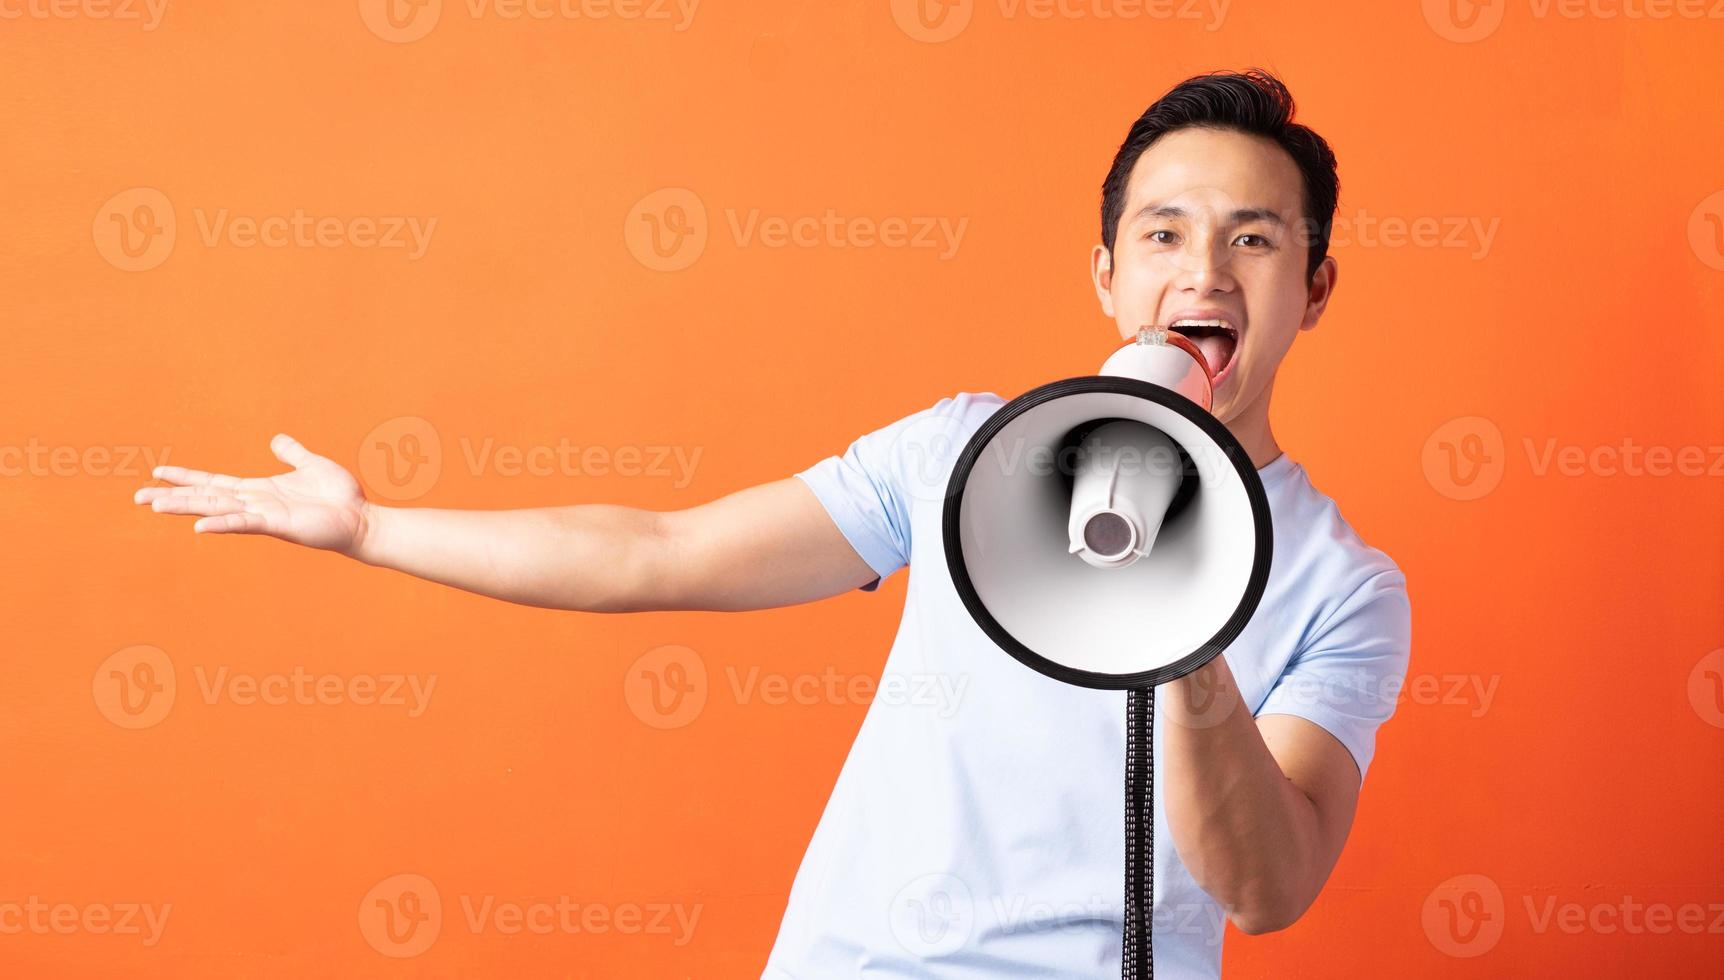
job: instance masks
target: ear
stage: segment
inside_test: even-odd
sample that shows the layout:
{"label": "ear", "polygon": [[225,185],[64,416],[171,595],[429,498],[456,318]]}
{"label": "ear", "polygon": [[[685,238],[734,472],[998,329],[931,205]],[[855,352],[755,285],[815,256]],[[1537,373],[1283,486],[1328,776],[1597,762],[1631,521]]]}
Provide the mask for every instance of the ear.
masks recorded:
{"label": "ear", "polygon": [[1111,292],[1111,286],[1113,271],[1111,267],[1111,257],[1106,246],[1097,243],[1092,250],[1091,261],[1091,273],[1094,287],[1104,315],[1110,319],[1114,317],[1113,298]]}
{"label": "ear", "polygon": [[1338,280],[1338,264],[1333,255],[1325,257],[1313,275],[1310,285],[1306,309],[1299,328],[1302,332],[1314,329],[1332,296]]}

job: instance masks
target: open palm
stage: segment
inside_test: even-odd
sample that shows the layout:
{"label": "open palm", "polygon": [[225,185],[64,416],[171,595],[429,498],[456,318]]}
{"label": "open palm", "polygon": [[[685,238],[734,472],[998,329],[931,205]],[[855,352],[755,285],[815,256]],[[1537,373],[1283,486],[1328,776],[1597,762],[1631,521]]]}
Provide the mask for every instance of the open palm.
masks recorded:
{"label": "open palm", "polygon": [[150,503],[157,513],[200,515],[192,528],[199,533],[261,533],[310,547],[350,553],[357,544],[363,530],[366,501],[358,482],[345,468],[325,457],[310,452],[290,436],[278,433],[269,444],[277,458],[293,467],[293,471],[266,478],[243,478],[174,466],[157,466],[151,475],[174,486],[140,488],[133,497],[136,503]]}

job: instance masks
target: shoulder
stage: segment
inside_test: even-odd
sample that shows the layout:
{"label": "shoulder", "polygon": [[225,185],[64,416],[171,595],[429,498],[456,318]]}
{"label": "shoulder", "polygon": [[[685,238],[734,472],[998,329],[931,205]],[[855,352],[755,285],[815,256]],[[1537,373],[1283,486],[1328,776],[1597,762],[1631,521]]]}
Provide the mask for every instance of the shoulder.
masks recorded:
{"label": "shoulder", "polygon": [[1288,569],[1296,581],[1310,584],[1316,593],[1311,597],[1316,607],[1306,639],[1323,632],[1325,627],[1369,607],[1388,623],[1399,623],[1404,629],[1411,615],[1405,574],[1395,559],[1384,549],[1367,541],[1346,517],[1337,501],[1312,484],[1301,466],[1280,489],[1283,506],[1277,509],[1277,549],[1287,548]]}
{"label": "shoulder", "polygon": [[971,422],[978,425],[1005,404],[1007,399],[991,391],[981,392],[961,391],[943,397],[926,412],[933,416]]}
{"label": "shoulder", "polygon": [[903,404],[894,410],[888,410],[885,422],[878,431],[896,434],[903,431],[939,431],[959,427],[976,428],[1007,401],[993,392],[960,391],[941,396],[931,404],[924,400],[910,404],[907,411]]}
{"label": "shoulder", "polygon": [[957,456],[969,439],[1007,400],[994,393],[961,391],[941,397],[935,402],[899,418],[880,430],[895,456],[918,462],[933,460],[949,461]]}

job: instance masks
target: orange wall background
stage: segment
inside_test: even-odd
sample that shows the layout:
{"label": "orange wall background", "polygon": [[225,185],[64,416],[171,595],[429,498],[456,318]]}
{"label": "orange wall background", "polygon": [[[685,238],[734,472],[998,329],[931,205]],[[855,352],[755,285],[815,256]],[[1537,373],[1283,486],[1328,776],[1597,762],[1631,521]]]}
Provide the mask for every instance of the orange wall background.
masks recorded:
{"label": "orange wall background", "polygon": [[[493,0],[385,10],[380,3],[214,4],[0,0],[0,176],[8,201],[0,250],[7,382],[0,389],[6,683],[0,687],[0,904],[68,907],[44,927],[0,933],[5,976],[759,976],[796,868],[867,705],[843,693],[806,704],[736,696],[731,678],[875,678],[899,620],[905,579],[812,605],[742,614],[586,615],[513,606],[263,538],[206,536],[130,502],[155,461],[257,476],[282,471],[267,442],[284,430],[411,505],[497,509],[596,501],[675,509],[793,473],[870,430],[962,389],[1006,394],[1095,369],[1118,341],[1086,278],[1102,176],[1131,121],[1170,84],[1204,70],[1262,65],[1281,74],[1341,160],[1340,288],[1321,327],[1296,342],[1277,385],[1276,434],[1364,537],[1397,558],[1409,580],[1415,639],[1406,699],[1383,731],[1348,849],[1316,907],[1287,932],[1226,939],[1227,977],[1717,976],[1724,971],[1724,398],[1719,385],[1724,310],[1724,11],[1651,0],[1281,3],[962,2],[919,21],[910,3],[707,0],[684,14],[608,5],[513,19]],[[863,246],[822,231],[808,248],[747,235],[749,218],[821,216],[961,225],[955,248]],[[705,668],[705,701],[670,728],[651,725],[624,679],[649,654]],[[422,950],[389,945],[365,903],[404,881],[420,874],[441,896],[441,929]],[[600,907],[609,928],[545,934],[469,928],[466,908],[559,898]],[[335,702],[249,703],[224,681],[298,672],[340,685]],[[176,683],[154,718],[125,715],[109,676],[146,663]],[[436,683],[422,706],[364,703],[392,674]],[[101,928],[128,903],[172,910],[156,936]],[[244,220],[335,220],[273,246],[247,239]],[[505,454],[567,442],[579,465],[523,471]],[[628,908],[697,914],[690,932],[625,928]],[[430,233],[422,247],[370,244],[390,218]]]}

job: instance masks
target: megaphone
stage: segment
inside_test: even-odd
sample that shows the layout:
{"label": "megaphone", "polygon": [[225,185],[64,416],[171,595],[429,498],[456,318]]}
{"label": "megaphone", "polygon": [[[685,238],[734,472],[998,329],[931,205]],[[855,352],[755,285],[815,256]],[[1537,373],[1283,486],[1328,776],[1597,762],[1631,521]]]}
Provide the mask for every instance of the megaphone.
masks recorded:
{"label": "megaphone", "polygon": [[[1153,887],[1153,688],[1204,667],[1239,635],[1255,612],[1267,582],[1273,547],[1272,519],[1263,485],[1246,450],[1212,413],[1212,375],[1202,352],[1188,339],[1159,327],[1146,327],[1106,359],[1099,374],[1055,381],[1027,391],[998,408],[973,434],[954,464],[944,499],[942,535],[951,580],[970,616],[995,644],[1024,665],[1063,682],[1093,688],[1127,690],[1125,977],[1149,976],[1153,968],[1149,921]],[[1147,828],[1147,847],[1137,838]]]}

